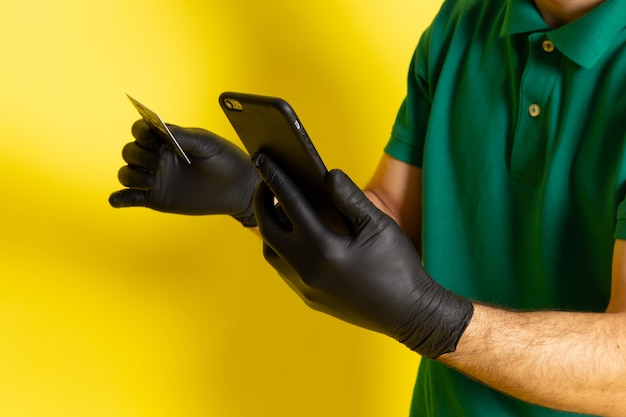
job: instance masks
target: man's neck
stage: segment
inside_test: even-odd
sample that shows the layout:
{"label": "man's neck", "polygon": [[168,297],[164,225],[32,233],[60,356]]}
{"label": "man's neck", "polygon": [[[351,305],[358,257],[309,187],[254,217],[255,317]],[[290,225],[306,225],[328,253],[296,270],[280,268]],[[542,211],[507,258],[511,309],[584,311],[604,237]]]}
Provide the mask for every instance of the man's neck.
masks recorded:
{"label": "man's neck", "polygon": [[537,8],[544,19],[550,26],[556,28],[564,25],[584,15],[604,1],[605,0],[534,0]]}

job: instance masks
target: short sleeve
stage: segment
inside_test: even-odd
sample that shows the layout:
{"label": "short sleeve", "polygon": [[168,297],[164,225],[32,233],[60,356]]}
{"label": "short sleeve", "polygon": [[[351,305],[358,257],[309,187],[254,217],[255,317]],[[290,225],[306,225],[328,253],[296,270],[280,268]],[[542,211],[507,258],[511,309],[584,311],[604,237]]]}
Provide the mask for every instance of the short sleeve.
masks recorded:
{"label": "short sleeve", "polygon": [[416,166],[422,167],[424,143],[428,125],[432,100],[432,94],[429,82],[428,59],[430,48],[430,41],[431,27],[423,33],[413,57],[409,70],[408,79],[407,94],[399,110],[395,120],[390,138],[385,148],[385,152],[394,158]]}

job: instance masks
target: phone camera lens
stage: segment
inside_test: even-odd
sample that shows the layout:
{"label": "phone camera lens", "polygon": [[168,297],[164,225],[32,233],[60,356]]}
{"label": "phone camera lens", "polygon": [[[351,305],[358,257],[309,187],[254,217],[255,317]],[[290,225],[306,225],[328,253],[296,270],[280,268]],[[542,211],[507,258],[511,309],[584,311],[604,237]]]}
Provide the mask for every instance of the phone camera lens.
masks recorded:
{"label": "phone camera lens", "polygon": [[244,110],[241,104],[237,100],[229,99],[225,99],[224,102],[225,107],[230,110],[240,111]]}

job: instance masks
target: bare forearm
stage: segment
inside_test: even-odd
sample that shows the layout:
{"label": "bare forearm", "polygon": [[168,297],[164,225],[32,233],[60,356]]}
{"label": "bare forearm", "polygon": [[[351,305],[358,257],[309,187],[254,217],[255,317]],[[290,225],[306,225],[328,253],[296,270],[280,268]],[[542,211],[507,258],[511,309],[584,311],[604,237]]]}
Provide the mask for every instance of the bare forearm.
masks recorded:
{"label": "bare forearm", "polygon": [[397,222],[398,221],[394,213],[390,210],[379,196],[372,190],[368,189],[364,189],[364,193],[373,204],[380,210],[391,217]]}
{"label": "bare forearm", "polygon": [[397,223],[411,240],[419,251],[421,246],[421,241],[422,173],[421,169],[393,158],[385,154],[382,158],[373,177],[363,191],[375,206],[388,215]]}
{"label": "bare forearm", "polygon": [[369,189],[365,189],[364,192],[370,201],[380,210],[389,216],[401,227],[404,232],[411,240],[417,249],[420,251],[421,245],[421,227],[420,216],[413,213],[411,215],[407,215],[400,209],[393,209],[393,204],[388,203],[389,199],[385,199],[384,196],[379,195],[375,190]]}
{"label": "bare forearm", "polygon": [[608,416],[626,416],[626,335],[624,330],[626,319],[625,313],[603,314],[556,312],[512,312],[480,305],[476,305],[473,319],[460,341],[456,352],[440,357],[440,361],[496,389],[525,401],[565,411]]}

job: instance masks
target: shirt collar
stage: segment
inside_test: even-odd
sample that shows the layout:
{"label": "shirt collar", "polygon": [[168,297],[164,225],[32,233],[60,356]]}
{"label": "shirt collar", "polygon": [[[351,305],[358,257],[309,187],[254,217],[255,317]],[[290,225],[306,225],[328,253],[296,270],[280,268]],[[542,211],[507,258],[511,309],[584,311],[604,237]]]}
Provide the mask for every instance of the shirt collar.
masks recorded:
{"label": "shirt collar", "polygon": [[550,29],[537,10],[533,0],[509,0],[506,6],[505,15],[500,34],[502,36],[512,35]]}
{"label": "shirt collar", "polygon": [[611,44],[613,40],[626,26],[626,0],[606,0],[584,16],[566,25],[556,29],[551,29],[545,22],[535,7],[533,0],[509,0],[501,30],[501,36],[540,31],[545,31],[546,35],[565,56],[579,65],[589,68],[596,64]]}

